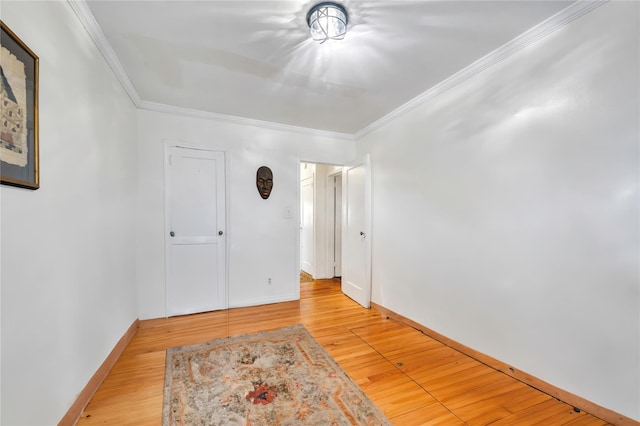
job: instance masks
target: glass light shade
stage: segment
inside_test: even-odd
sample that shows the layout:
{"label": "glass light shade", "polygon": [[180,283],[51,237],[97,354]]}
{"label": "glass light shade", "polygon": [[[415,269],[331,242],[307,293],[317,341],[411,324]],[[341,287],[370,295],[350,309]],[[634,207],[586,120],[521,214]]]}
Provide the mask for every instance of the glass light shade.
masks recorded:
{"label": "glass light shade", "polygon": [[328,2],[324,2],[316,5],[307,13],[307,22],[309,26],[312,39],[321,43],[329,39],[340,40],[344,38],[347,30],[348,16],[344,7],[336,3]]}

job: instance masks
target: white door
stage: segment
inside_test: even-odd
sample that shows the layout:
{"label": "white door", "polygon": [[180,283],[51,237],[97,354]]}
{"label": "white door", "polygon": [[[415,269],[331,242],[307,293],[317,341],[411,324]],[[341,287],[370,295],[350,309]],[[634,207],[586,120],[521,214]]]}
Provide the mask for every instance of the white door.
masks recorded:
{"label": "white door", "polygon": [[301,261],[300,268],[315,277],[314,262],[314,178],[312,176],[301,181],[301,248]]}
{"label": "white door", "polygon": [[181,315],[223,309],[227,307],[226,299],[225,200],[225,168],[224,153],[219,151],[209,151],[170,146],[167,151],[165,182],[166,188],[166,209],[167,309],[167,316]]}
{"label": "white door", "polygon": [[342,251],[343,255],[342,270],[342,292],[366,308],[370,307],[371,284],[370,277],[370,254],[371,250],[369,230],[370,216],[370,198],[368,161],[364,161],[352,167],[345,167],[343,171],[342,187],[343,193],[343,242]]}

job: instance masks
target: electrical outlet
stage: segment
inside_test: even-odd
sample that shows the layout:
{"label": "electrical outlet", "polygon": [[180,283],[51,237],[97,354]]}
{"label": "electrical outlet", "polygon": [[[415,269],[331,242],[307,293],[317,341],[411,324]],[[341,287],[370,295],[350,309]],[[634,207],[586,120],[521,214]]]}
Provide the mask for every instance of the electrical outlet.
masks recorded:
{"label": "electrical outlet", "polygon": [[267,284],[270,285],[272,284],[272,279],[269,277],[267,281]]}

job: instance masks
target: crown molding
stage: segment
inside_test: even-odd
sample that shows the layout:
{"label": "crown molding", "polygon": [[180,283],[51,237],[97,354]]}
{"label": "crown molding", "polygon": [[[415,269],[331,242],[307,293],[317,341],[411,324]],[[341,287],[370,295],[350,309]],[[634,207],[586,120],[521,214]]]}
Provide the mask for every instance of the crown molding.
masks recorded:
{"label": "crown molding", "polygon": [[226,123],[262,128],[279,131],[302,134],[315,137],[325,137],[342,140],[354,141],[354,135],[345,133],[334,132],[310,128],[296,126],[235,116],[177,107],[165,104],[147,101],[141,101],[137,108],[144,110],[166,113],[201,119],[218,121]]}
{"label": "crown molding", "polygon": [[99,50],[113,71],[135,106],[139,109],[161,112],[204,119],[270,129],[308,135],[354,141],[353,134],[340,133],[275,123],[240,117],[188,109],[142,100],[100,27],[96,21],[85,0],[67,0]]}
{"label": "crown molding", "polygon": [[610,0],[578,0],[566,8],[520,35],[431,88],[359,131],[353,137],[357,140],[380,128],[417,107],[431,100],[439,95],[511,56],[593,10]]}
{"label": "crown molding", "polygon": [[357,140],[378,129],[439,95],[511,56],[609,1],[610,0],[579,0],[561,11],[451,76],[354,134],[339,133],[276,123],[240,117],[188,109],[142,100],[96,21],[85,0],[66,0],[74,11],[130,98],[137,108],[152,111],[161,112],[197,118],[290,132],[314,136],[328,137],[345,140]]}
{"label": "crown molding", "polygon": [[136,107],[140,106],[141,100],[139,95],[121,64],[107,39],[96,21],[85,0],[66,0],[76,14],[83,25],[99,50],[113,71],[122,86]]}

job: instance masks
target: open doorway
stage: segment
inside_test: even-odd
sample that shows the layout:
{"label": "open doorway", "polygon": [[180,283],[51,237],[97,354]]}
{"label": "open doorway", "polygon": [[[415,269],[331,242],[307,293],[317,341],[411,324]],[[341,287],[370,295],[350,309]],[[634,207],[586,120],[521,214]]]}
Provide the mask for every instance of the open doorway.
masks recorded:
{"label": "open doorway", "polygon": [[330,165],[317,163],[301,162],[300,167],[300,270],[301,283],[317,280],[326,280],[337,279],[341,278],[342,257],[342,166]]}

